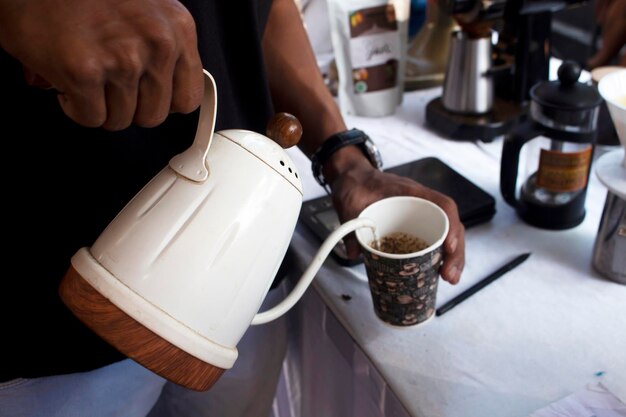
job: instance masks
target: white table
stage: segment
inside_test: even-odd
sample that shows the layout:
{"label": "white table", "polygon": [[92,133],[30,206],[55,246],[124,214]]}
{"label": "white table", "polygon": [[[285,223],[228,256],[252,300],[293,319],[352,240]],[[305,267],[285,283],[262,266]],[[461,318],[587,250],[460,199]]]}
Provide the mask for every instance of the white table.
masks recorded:
{"label": "white table", "polygon": [[[394,116],[379,119],[347,117],[348,126],[364,129],[379,146],[386,166],[390,167],[428,156],[436,156],[497,198],[497,213],[490,222],[468,229],[466,233],[466,266],[460,283],[454,287],[440,280],[437,306],[442,304],[518,254],[529,251],[533,254],[526,262],[446,314],[419,326],[397,328],[384,324],[374,313],[363,266],[343,267],[331,259],[327,260],[308,291],[313,298],[321,297],[330,316],[323,323],[338,321],[339,330],[323,325],[330,339],[346,338],[354,343],[354,347],[338,347],[352,367],[368,362],[372,369],[367,370],[373,396],[381,400],[367,416],[409,415],[415,417],[524,416],[591,383],[601,382],[626,403],[626,286],[606,280],[591,268],[592,250],[607,192],[592,172],[586,200],[587,214],[583,223],[569,230],[551,231],[531,227],[520,220],[513,209],[503,201],[499,189],[501,138],[490,143],[453,141],[439,136],[425,127],[425,107],[429,100],[441,93],[439,88],[406,94],[402,105]],[[291,244],[302,269],[310,262],[319,244],[305,227],[299,226]],[[302,177],[306,200],[325,194],[310,175],[309,162],[298,150],[289,150]],[[365,416],[357,410],[362,388],[350,388],[352,406],[340,413],[324,409],[321,398],[310,415],[334,417]],[[327,379],[311,381],[312,375],[304,375],[304,383],[325,384],[323,391],[329,393],[347,389],[341,377],[333,377],[333,370],[324,369]],[[308,362],[325,366],[322,348],[307,350]],[[389,411],[390,404],[385,405],[385,395],[396,398],[401,405],[396,412]],[[300,308],[301,315],[310,310]],[[301,392],[316,392],[319,388]]]}

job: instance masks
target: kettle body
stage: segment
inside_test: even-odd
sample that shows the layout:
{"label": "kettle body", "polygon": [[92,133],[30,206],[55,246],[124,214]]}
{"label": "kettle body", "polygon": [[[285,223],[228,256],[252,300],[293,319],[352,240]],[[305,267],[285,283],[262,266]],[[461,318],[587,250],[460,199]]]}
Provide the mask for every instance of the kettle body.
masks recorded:
{"label": "kettle body", "polygon": [[[90,248],[82,248],[72,258],[72,268],[61,284],[61,297],[73,312],[91,328],[125,354],[152,370],[173,381],[196,390],[204,390],[211,386],[224,370],[231,368],[237,357],[236,346],[253,319],[270,287],[287,249],[297,221],[302,201],[302,190],[295,166],[281,147],[270,139],[253,132],[232,130],[215,133],[207,158],[210,174],[204,182],[189,181],[167,166],[138,193],[107,227]],[[91,300],[75,286],[87,284],[106,300]],[[147,332],[154,336],[156,345],[165,344],[171,355],[162,352],[162,348],[149,348]],[[102,309],[115,309],[112,317],[96,316]],[[204,369],[209,375],[198,376],[191,370]],[[176,376],[164,368],[176,370],[187,375]],[[157,357],[145,357],[151,351],[161,352]]]}
{"label": "kettle body", "polygon": [[77,317],[97,334],[127,356],[166,379],[191,389],[202,391],[209,389],[226,369],[231,368],[237,357],[236,345],[250,325],[267,323],[285,313],[298,301],[332,249],[344,236],[360,227],[374,227],[371,219],[361,218],[345,223],[328,237],[292,291],[281,303],[266,311],[257,313],[273,281],[288,247],[298,219],[303,197],[301,182],[296,167],[282,147],[300,139],[301,127],[293,116],[280,114],[269,122],[268,135],[276,140],[251,131],[236,129],[213,132],[216,108],[215,83],[209,73],[205,72],[205,93],[195,139],[191,147],[174,157],[118,214],[90,247],[80,248],[71,259],[71,264],[59,287],[60,298]]}
{"label": "kettle body", "polygon": [[[163,318],[155,321],[150,327],[169,326],[173,330],[182,325],[210,342],[199,347],[198,356],[207,356],[215,344],[225,347],[234,347],[245,331],[261,304],[283,259],[295,227],[302,202],[302,191],[295,167],[286,154],[275,142],[253,132],[233,130],[215,133],[207,159],[210,170],[208,179],[200,183],[189,181],[176,173],[168,166],[155,176],[102,233],[88,251],[95,260],[130,291],[116,293],[114,303],[135,303],[134,294],[140,294],[144,301],[167,313]],[[110,280],[109,276],[81,274],[95,286],[104,290]],[[230,360],[217,362],[227,367],[231,366]],[[180,346],[193,353],[196,349],[191,346]],[[267,155],[266,160],[260,159],[259,154]],[[227,323],[222,318],[225,314],[229,317]],[[176,339],[184,343],[185,337]]]}
{"label": "kettle body", "polygon": [[[123,353],[164,377],[192,389],[205,390],[237,359],[236,345],[253,320],[279,268],[296,225],[302,201],[302,187],[295,165],[281,146],[266,136],[250,131],[234,129],[214,133],[217,102],[215,84],[211,75],[205,71],[205,92],[195,139],[191,147],[171,160],[117,215],[91,246],[79,249],[71,260],[71,265],[59,288],[61,298],[71,311],[89,327]],[[291,133],[290,128],[280,124],[274,131]]]}

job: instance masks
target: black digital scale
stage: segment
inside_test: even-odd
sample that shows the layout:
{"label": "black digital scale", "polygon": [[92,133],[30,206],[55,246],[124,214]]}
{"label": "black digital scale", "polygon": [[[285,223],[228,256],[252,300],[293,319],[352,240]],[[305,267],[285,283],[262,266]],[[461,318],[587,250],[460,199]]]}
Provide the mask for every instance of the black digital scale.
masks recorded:
{"label": "black digital scale", "polygon": [[[492,196],[437,158],[433,157],[428,157],[390,168],[384,170],[384,171],[411,178],[426,186],[449,196],[456,202],[461,220],[466,228],[489,221],[496,213],[495,200]],[[298,219],[304,224],[323,242],[340,224],[330,196],[325,196],[304,202]],[[332,254],[340,264],[349,266],[361,263],[362,259],[352,260],[347,258],[344,245],[341,241],[333,250]]]}

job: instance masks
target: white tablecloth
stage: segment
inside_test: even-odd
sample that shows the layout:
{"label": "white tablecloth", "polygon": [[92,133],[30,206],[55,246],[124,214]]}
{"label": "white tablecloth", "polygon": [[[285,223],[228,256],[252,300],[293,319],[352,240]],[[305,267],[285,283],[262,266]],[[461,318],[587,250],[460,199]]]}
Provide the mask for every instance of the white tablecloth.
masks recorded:
{"label": "white tablecloth", "polygon": [[[603,278],[591,266],[591,255],[607,191],[592,172],[586,201],[587,213],[583,223],[572,229],[561,231],[542,230],[523,223],[501,197],[499,187],[501,137],[490,143],[456,141],[443,138],[425,127],[425,105],[442,92],[439,88],[405,94],[404,102],[393,117],[377,118],[347,117],[348,126],[364,129],[379,146],[386,166],[390,167],[428,156],[437,157],[497,198],[497,212],[492,221],[466,230],[466,266],[460,283],[454,287],[440,280],[437,305],[441,305],[518,254],[530,251],[533,255],[523,264],[449,312],[422,325],[402,328],[386,325],[375,316],[363,266],[343,267],[331,259],[327,260],[312,285],[370,360],[411,415],[423,417],[524,416],[591,383],[601,382],[626,403],[626,287]],[[298,226],[292,245],[303,268],[309,263],[320,243],[302,226]],[[295,148],[288,151],[298,167],[307,200],[325,193],[311,177],[308,159]],[[606,150],[596,149],[596,157]],[[342,295],[352,296],[348,302]]]}

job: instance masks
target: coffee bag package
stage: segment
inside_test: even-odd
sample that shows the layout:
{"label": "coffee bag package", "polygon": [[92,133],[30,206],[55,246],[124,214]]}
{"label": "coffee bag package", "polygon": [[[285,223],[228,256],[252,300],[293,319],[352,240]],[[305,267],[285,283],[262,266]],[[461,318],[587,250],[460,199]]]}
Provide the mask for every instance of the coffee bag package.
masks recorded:
{"label": "coffee bag package", "polygon": [[375,117],[391,115],[402,102],[410,4],[410,0],[328,0],[331,35],[339,79],[338,97],[340,109],[346,114]]}

